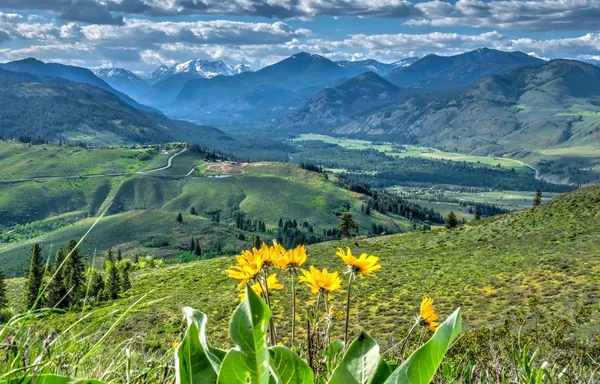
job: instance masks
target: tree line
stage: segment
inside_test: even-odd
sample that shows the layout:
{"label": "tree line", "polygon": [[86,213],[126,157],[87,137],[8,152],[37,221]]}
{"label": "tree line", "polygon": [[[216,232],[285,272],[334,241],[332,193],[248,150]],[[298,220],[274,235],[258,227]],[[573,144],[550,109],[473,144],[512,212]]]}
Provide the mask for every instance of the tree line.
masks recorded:
{"label": "tree line", "polygon": [[115,256],[111,248],[107,251],[103,267],[99,269],[92,267],[86,268],[79,250],[76,240],[71,240],[64,249],[60,247],[55,255],[52,264],[49,259],[45,264],[42,255],[42,247],[37,243],[32,246],[29,255],[29,267],[25,274],[26,284],[26,301],[28,309],[38,309],[44,307],[65,309],[104,301],[117,299],[119,295],[128,291],[131,287],[130,273],[135,265],[128,259],[124,259],[120,249]]}

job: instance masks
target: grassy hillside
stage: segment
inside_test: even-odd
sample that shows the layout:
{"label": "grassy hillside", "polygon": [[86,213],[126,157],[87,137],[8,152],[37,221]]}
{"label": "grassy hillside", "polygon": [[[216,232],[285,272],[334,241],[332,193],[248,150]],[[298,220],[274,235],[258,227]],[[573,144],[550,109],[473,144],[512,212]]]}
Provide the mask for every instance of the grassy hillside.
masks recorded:
{"label": "grassy hillside", "polygon": [[[366,252],[379,256],[382,267],[375,278],[359,280],[355,298],[359,311],[351,311],[352,318],[384,344],[393,342],[401,330],[407,327],[423,295],[433,296],[440,315],[446,316],[457,306],[462,307],[465,329],[470,329],[502,323],[506,320],[531,315],[533,299],[546,311],[570,316],[577,304],[588,306],[591,312],[591,319],[577,329],[579,333],[593,338],[598,331],[600,261],[597,256],[598,247],[597,234],[600,227],[600,187],[590,187],[557,198],[533,211],[529,209],[469,224],[452,231],[443,230],[318,244],[309,247],[310,263],[342,272],[344,267],[335,255],[336,248],[350,246],[355,253]],[[135,278],[131,296],[97,309],[82,325],[95,323],[100,319],[113,319],[142,295],[149,295],[137,305],[117,329],[113,340],[128,339],[143,334],[143,341],[135,341],[146,348],[166,348],[176,338],[180,328],[179,314],[182,306],[189,305],[206,312],[210,316],[209,329],[213,337],[224,341],[229,316],[236,304],[236,282],[227,278],[224,271],[234,262],[231,258],[219,258],[140,273]],[[275,318],[284,330],[289,329],[289,291],[274,294]],[[47,323],[48,327],[64,327],[80,315],[53,316]],[[334,305],[341,308],[344,294],[340,292],[333,299]],[[301,304],[308,300],[307,291],[303,286]],[[9,285],[13,291],[22,283],[15,281]],[[289,284],[286,274],[280,273],[283,284]],[[101,332],[109,326],[105,324],[94,331]]]}
{"label": "grassy hillside", "polygon": [[[308,236],[322,236],[323,230],[337,227],[343,212],[351,211],[363,235],[368,234],[374,224],[384,227],[386,231],[403,232],[413,230],[412,222],[400,216],[375,212],[368,216],[361,210],[368,197],[341,188],[322,174],[306,171],[295,165],[283,163],[210,163],[188,151],[173,158],[171,168],[148,173],[149,168],[164,166],[169,156],[143,150],[111,149],[89,150],[69,147],[37,146],[30,148],[9,142],[0,155],[0,164],[5,165],[5,177],[10,180],[43,175],[66,176],[70,178],[0,183],[0,229],[0,260],[7,274],[13,276],[23,274],[28,250],[35,241],[41,243],[47,252],[82,236],[100,213],[107,209],[107,214],[84,243],[82,248],[87,259],[91,259],[94,249],[102,251],[112,247],[121,247],[128,254],[140,253],[163,257],[177,257],[189,244],[190,236],[199,237],[203,247],[221,247],[224,254],[232,254],[245,247],[253,234],[236,228],[236,215],[244,215],[245,219],[265,221],[267,231],[260,234],[263,239],[270,239],[277,235],[279,219],[294,220],[301,225],[307,222],[314,229],[312,234],[306,226],[300,229]],[[125,175],[87,178],[70,176],[98,175],[105,172],[124,172]],[[183,224],[177,224],[175,219],[178,212],[185,214]],[[216,224],[211,221],[218,214],[220,223]],[[198,216],[188,214],[193,206]]]}

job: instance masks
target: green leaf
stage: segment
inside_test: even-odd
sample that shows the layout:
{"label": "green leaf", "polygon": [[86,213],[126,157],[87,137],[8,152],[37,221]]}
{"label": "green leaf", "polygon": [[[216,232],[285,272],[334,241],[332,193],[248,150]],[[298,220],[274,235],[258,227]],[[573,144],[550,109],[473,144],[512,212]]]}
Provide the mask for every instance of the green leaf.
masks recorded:
{"label": "green leaf", "polygon": [[380,360],[379,364],[376,371],[375,375],[372,381],[373,384],[381,384],[385,383],[386,379],[391,375],[393,371],[389,364],[384,361],[385,360]]}
{"label": "green leaf", "polygon": [[327,372],[332,373],[339,363],[343,356],[344,348],[344,343],[340,340],[335,340],[330,343],[327,347],[325,351],[326,359],[326,364]]}
{"label": "green leaf", "polygon": [[218,378],[218,384],[236,384],[240,383],[267,384],[269,380],[269,352],[266,339],[268,323],[271,316],[271,312],[263,300],[258,297],[254,291],[246,286],[246,293],[244,301],[237,307],[231,319],[230,326],[231,338],[236,347],[228,352],[223,360]]}
{"label": "green leaf", "polygon": [[283,346],[276,346],[269,349],[271,359],[270,364],[273,374],[277,377],[276,382],[282,384],[309,384],[314,383],[314,375],[312,370],[305,361],[301,359],[298,355],[289,349]]}
{"label": "green leaf", "polygon": [[384,384],[426,384],[430,383],[436,372],[446,352],[460,332],[461,328],[461,320],[460,309],[457,309],[438,329],[430,340],[418,349],[396,370],[392,374]]}
{"label": "green leaf", "polygon": [[16,379],[10,379],[5,381],[1,381],[0,384],[66,384],[105,384],[104,382],[96,380],[87,380],[75,379],[64,376],[52,375],[38,375],[34,377],[29,376]]}
{"label": "green leaf", "polygon": [[184,307],[183,312],[187,320],[188,326],[184,337],[181,343],[177,348],[175,355],[176,383],[181,384],[198,384],[211,383],[215,382],[219,369],[220,362],[218,350],[212,348],[206,339],[205,331],[205,327],[207,320],[207,316],[201,312],[188,307]]}
{"label": "green leaf", "polygon": [[373,339],[363,332],[351,344],[339,365],[334,370],[328,384],[365,384],[372,383],[378,368],[380,360],[379,347]]}

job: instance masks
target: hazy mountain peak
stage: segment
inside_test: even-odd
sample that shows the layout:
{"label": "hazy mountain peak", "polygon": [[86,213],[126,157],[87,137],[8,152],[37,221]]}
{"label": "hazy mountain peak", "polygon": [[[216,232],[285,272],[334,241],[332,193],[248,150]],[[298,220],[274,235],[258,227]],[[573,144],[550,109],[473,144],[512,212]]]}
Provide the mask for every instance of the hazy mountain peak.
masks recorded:
{"label": "hazy mountain peak", "polygon": [[176,64],[170,67],[163,65],[153,72],[150,78],[153,82],[157,82],[165,80],[170,77],[176,75],[184,75],[192,78],[205,79],[211,78],[220,75],[224,75],[228,76],[238,74],[244,72],[251,71],[251,68],[240,63],[234,66],[228,64],[219,59],[214,61],[203,59],[195,58],[182,63]]}
{"label": "hazy mountain peak", "polygon": [[318,54],[313,54],[305,52],[300,52],[290,56],[290,59],[303,60],[311,60],[315,59],[320,60],[330,60]]}

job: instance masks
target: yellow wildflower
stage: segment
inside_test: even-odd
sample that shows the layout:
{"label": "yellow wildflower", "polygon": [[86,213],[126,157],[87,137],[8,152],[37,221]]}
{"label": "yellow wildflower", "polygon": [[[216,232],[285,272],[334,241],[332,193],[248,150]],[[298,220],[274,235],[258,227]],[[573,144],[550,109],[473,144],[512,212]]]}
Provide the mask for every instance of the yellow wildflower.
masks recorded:
{"label": "yellow wildflower", "polygon": [[378,257],[366,254],[366,253],[361,254],[359,258],[352,255],[350,248],[347,248],[346,253],[342,248],[338,248],[337,255],[341,257],[342,259],[347,265],[351,273],[360,273],[361,275],[372,276],[373,272],[381,268],[381,265],[377,264],[379,259]]}
{"label": "yellow wildflower", "polygon": [[320,291],[326,291],[330,292],[340,289],[342,280],[338,273],[339,272],[335,272],[331,273],[324,269],[320,271],[313,266],[310,266],[310,271],[308,271],[301,269],[303,276],[298,277],[301,282],[305,282],[311,289],[311,293],[316,293]]}
{"label": "yellow wildflower", "polygon": [[236,257],[238,265],[235,265],[226,271],[227,275],[231,278],[241,280],[236,289],[241,290],[248,281],[256,277],[262,269],[263,265],[263,257],[260,251],[254,248],[250,251],[242,251],[240,255]]}
{"label": "yellow wildflower", "polygon": [[[278,279],[277,274],[272,274],[267,277],[267,287],[269,291],[276,290],[281,290],[285,287],[281,284]],[[251,284],[251,289],[259,296],[264,293],[263,290],[263,282],[258,282],[252,285]],[[245,293],[240,293],[239,297],[242,302],[245,297]]]}
{"label": "yellow wildflower", "polygon": [[278,265],[279,269],[288,269],[292,270],[301,267],[306,261],[308,256],[304,245],[300,245],[295,248],[288,251],[282,256]]}
{"label": "yellow wildflower", "polygon": [[263,241],[260,251],[264,265],[273,265],[277,266],[279,265],[285,250],[282,246],[275,242],[273,246],[268,246]]}
{"label": "yellow wildflower", "polygon": [[179,345],[178,341],[175,341],[173,344],[173,349],[177,349],[177,348]]}
{"label": "yellow wildflower", "polygon": [[424,297],[421,304],[419,318],[420,316],[420,324],[424,326],[430,330],[434,332],[436,331],[439,325],[438,317],[435,312],[433,306],[433,300],[428,297]]}

